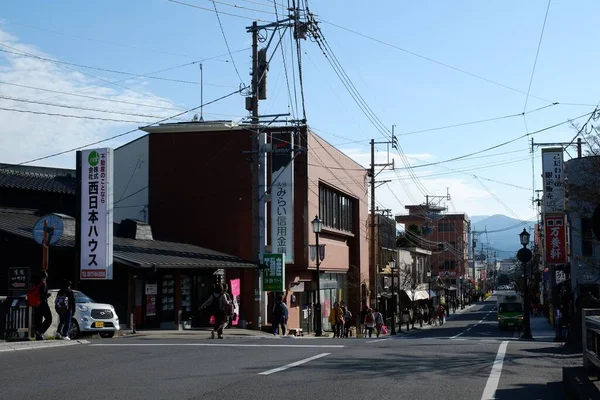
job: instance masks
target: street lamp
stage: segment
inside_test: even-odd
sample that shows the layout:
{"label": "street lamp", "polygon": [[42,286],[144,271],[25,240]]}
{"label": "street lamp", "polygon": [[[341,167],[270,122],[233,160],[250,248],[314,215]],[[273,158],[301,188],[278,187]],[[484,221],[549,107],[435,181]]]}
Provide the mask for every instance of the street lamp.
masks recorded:
{"label": "street lamp", "polygon": [[531,332],[530,321],[530,305],[528,281],[527,263],[532,259],[533,254],[527,247],[530,239],[530,235],[525,228],[519,235],[520,243],[524,247],[517,252],[517,259],[522,262],[523,270],[524,294],[524,302],[523,317],[524,329],[522,339],[533,339]]}
{"label": "street lamp", "polygon": [[[396,311],[397,307],[396,298],[396,294],[394,294],[394,276],[395,264],[396,262],[394,258],[391,258],[388,263],[389,266],[392,273],[392,318],[391,335],[396,335]],[[399,297],[399,285],[400,281],[398,279],[398,286],[397,291]]]}
{"label": "street lamp", "polygon": [[316,263],[317,285],[316,301],[315,308],[315,336],[322,336],[322,315],[320,293],[320,262],[319,235],[322,230],[323,224],[322,220],[317,215],[312,221],[312,228],[315,235]]}

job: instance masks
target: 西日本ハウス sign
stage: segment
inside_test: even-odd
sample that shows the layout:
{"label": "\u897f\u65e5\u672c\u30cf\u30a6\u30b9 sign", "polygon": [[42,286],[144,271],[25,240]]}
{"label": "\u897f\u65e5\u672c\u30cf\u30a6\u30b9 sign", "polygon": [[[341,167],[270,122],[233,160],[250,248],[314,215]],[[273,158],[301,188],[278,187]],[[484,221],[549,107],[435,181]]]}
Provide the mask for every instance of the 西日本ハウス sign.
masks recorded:
{"label": "\u897f\u65e5\u672c\u30cf\u30a6\u30b9 sign", "polygon": [[567,264],[567,258],[566,235],[565,216],[564,215],[546,215],[544,219],[545,227],[545,261],[547,265],[552,264]]}
{"label": "\u897f\u65e5\u672c\u30cf\u30a6\u30b9 sign", "polygon": [[113,158],[112,149],[103,148],[81,151],[80,167],[81,185],[79,192],[81,204],[80,237],[80,279],[100,280],[112,279],[113,265]]}
{"label": "\u897f\u65e5\u672c\u30cf\u30a6\u30b9 sign", "polygon": [[263,272],[263,291],[281,292],[285,292],[285,254],[275,254],[267,253],[263,255],[263,262],[267,268]]}
{"label": "\u897f\u65e5\u672c\u30cf\u30a6\u30b9 sign", "polygon": [[285,263],[293,263],[294,257],[293,249],[294,239],[294,197],[293,138],[294,136],[292,132],[282,132],[280,133],[272,133],[271,140],[272,144],[271,165],[272,172],[271,175],[271,232],[272,250],[274,253],[285,254]]}

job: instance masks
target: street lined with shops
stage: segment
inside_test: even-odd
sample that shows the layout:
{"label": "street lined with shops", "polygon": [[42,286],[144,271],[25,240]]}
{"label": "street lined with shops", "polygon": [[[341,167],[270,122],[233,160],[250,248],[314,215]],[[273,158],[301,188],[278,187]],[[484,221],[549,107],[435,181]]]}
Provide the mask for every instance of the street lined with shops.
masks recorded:
{"label": "street lined with shops", "polygon": [[[223,340],[193,340],[191,335],[163,338],[150,335],[94,340],[85,345],[43,349],[25,352],[5,352],[0,354],[2,365],[7,365],[0,378],[3,389],[2,398],[21,399],[34,397],[41,386],[49,399],[67,394],[72,397],[149,399],[172,398],[195,399],[230,398],[254,398],[298,394],[310,398],[354,398],[366,396],[410,396],[421,399],[448,398],[475,399],[533,398],[562,399],[561,366],[576,361],[564,353],[559,345],[544,340],[520,341],[513,331],[499,331],[493,310],[496,305],[492,298],[450,316],[444,325],[412,330],[393,337],[337,339],[329,338],[276,338],[270,335],[227,338],[227,330]],[[30,385],[30,374],[38,377],[38,385]],[[532,324],[534,334],[539,333]]]}

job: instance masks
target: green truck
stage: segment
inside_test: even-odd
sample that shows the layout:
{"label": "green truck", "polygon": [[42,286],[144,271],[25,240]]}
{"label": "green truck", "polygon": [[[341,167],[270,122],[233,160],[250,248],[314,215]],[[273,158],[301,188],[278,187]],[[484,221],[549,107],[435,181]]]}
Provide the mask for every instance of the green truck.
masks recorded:
{"label": "green truck", "polygon": [[523,323],[523,304],[519,295],[513,292],[514,293],[504,293],[498,295],[497,308],[497,317],[500,329],[511,328],[521,328]]}

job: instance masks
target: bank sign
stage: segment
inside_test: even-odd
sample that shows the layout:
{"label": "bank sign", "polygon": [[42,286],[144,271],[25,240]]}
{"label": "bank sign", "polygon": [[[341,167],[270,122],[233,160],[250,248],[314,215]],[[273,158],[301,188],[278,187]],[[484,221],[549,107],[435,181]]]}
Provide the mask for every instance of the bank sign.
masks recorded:
{"label": "bank sign", "polygon": [[81,152],[81,183],[80,194],[81,198],[80,265],[80,279],[85,280],[109,280],[113,278],[113,150],[108,148],[85,150]]}
{"label": "bank sign", "polygon": [[271,178],[271,232],[272,250],[274,253],[285,254],[285,259],[286,263],[294,263],[294,257],[293,249],[294,241],[294,173],[293,148],[294,136],[292,132],[282,132],[280,133],[272,133],[271,138],[272,143],[271,164],[272,171]]}
{"label": "bank sign", "polygon": [[267,267],[263,272],[263,291],[270,292],[285,292],[285,254],[275,254],[267,253],[263,255],[263,262]]}

